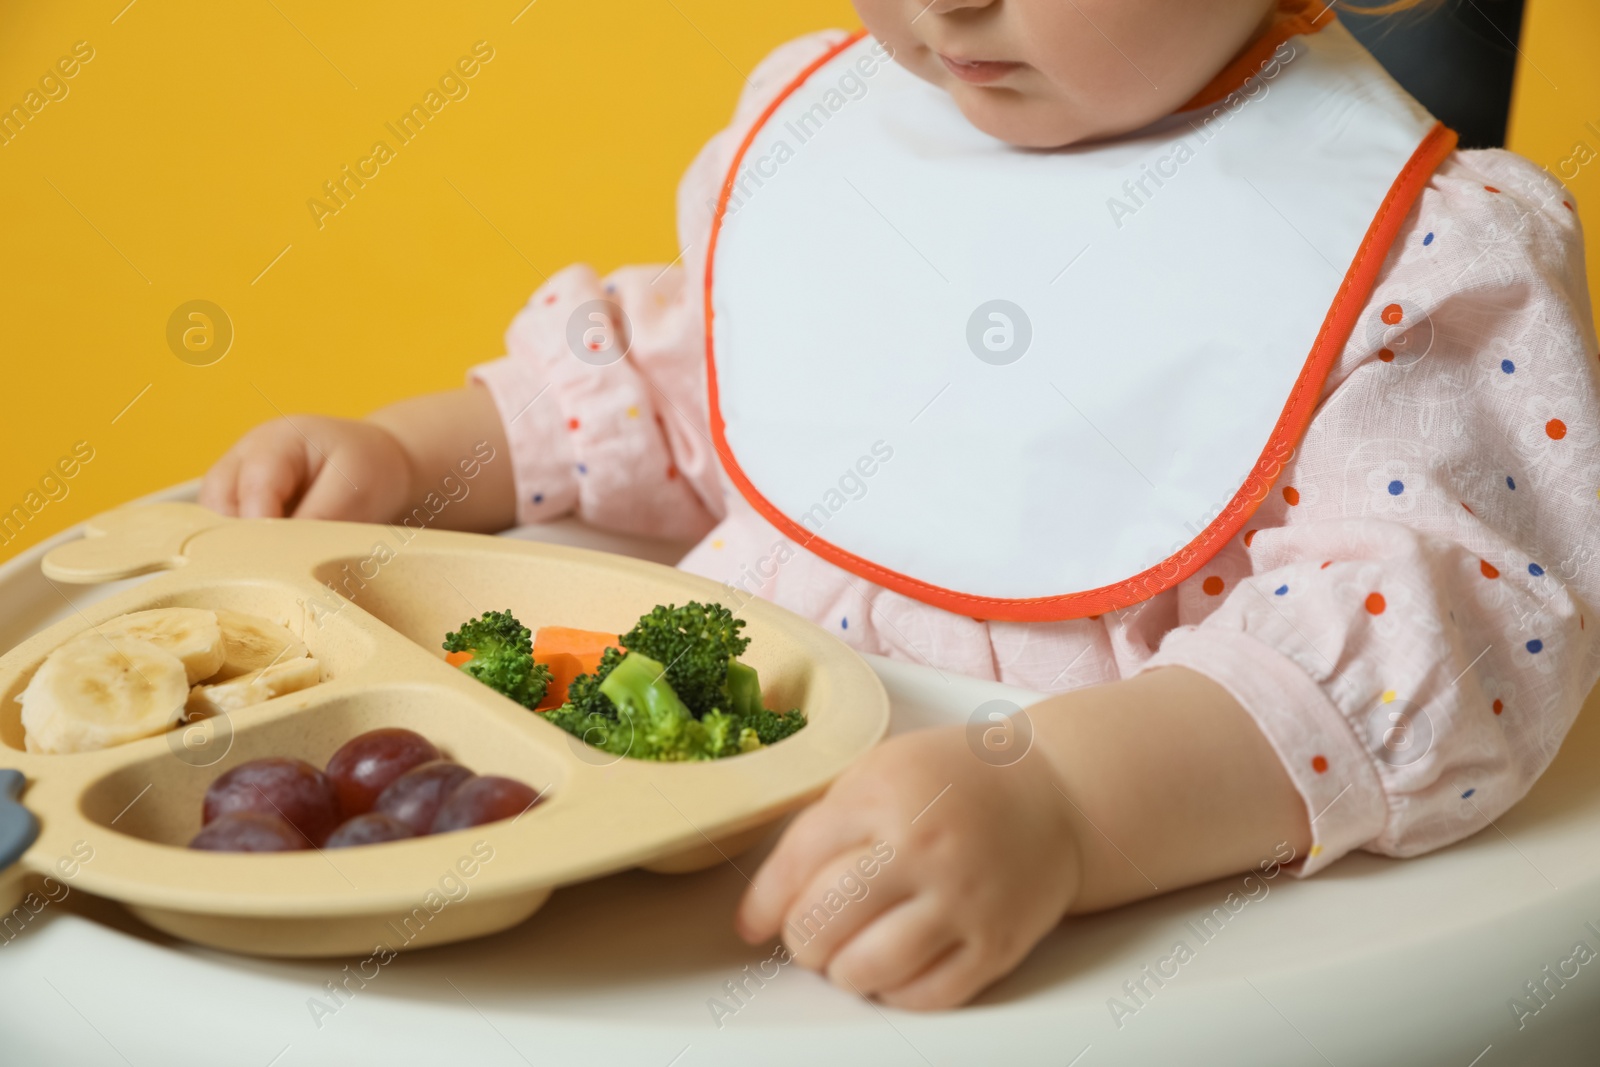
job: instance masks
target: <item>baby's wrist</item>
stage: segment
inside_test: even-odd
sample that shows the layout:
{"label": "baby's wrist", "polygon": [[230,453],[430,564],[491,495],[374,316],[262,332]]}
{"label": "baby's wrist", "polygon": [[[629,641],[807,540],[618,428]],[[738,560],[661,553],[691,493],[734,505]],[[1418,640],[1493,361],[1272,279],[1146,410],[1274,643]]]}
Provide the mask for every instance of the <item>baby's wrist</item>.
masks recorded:
{"label": "baby's wrist", "polygon": [[379,434],[392,461],[385,465],[387,475],[399,485],[391,484],[390,491],[381,494],[395,501],[384,521],[397,522],[412,508],[419,503],[417,489],[420,483],[419,460],[405,441],[403,430],[387,422],[381,410],[362,420],[362,424]]}
{"label": "baby's wrist", "polygon": [[1094,831],[1065,791],[1065,784],[1057,776],[1058,772],[1053,765],[1047,765],[1046,773],[1056,802],[1056,817],[1061,830],[1059,835],[1060,845],[1069,875],[1069,881],[1057,920],[1063,919],[1076,909],[1089,873],[1086,868],[1092,861],[1092,853],[1085,845],[1084,835]]}
{"label": "baby's wrist", "polygon": [[[1041,717],[1054,718],[1063,712],[1056,699],[1032,706],[1020,714],[1026,716],[1034,733],[1034,744],[1023,764],[1030,764],[1039,781],[1036,791],[1047,803],[1049,816],[1059,829],[1056,835],[1070,874],[1070,880],[1062,907],[1061,918],[1072,911],[1085,882],[1086,864],[1092,862],[1092,849],[1085,847],[1085,835],[1095,832],[1073,797],[1065,769],[1051,750],[1053,745],[1039,736],[1039,721]],[[1046,723],[1046,732],[1059,724]]]}

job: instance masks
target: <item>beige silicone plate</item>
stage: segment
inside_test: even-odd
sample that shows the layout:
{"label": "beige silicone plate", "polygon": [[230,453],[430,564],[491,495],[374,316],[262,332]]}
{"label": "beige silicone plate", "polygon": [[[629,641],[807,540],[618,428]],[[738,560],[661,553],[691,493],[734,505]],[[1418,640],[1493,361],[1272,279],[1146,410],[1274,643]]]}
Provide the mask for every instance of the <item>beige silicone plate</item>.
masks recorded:
{"label": "beige silicone plate", "polygon": [[[73,884],[122,903],[150,924],[179,937],[239,952],[285,956],[337,955],[434,945],[495,932],[524,920],[558,887],[633,866],[685,872],[718,863],[752,843],[781,815],[807,802],[884,734],[888,700],[871,669],[841,643],[807,622],[762,600],[735,603],[714,583],[654,564],[590,551],[462,534],[342,523],[223,519],[192,504],[127,506],[92,520],[87,538],[55,548],[44,560],[45,575],[58,582],[93,583],[170,569],[33,637],[0,658],[0,765],[20,768],[30,782],[22,800],[40,819],[43,830],[20,864],[43,874],[85,840],[95,851]],[[439,644],[447,631],[485,610],[510,608],[530,629],[549,624],[621,632],[656,603],[722,601],[747,621],[748,661],[759,670],[768,706],[803,708],[809,726],[770,748],[714,762],[675,765],[616,758],[593,749],[446,664]],[[324,669],[322,684],[204,724],[94,753],[49,756],[26,753],[17,697],[48,653],[79,632],[126,612],[165,606],[230,608],[274,618],[300,634]],[[320,767],[341,744],[365,730],[391,726],[411,728],[478,773],[510,776],[548,792],[543,803],[511,821],[409,841],[323,852],[235,855],[189,851],[206,786],[233,765],[268,755],[298,756]]]}

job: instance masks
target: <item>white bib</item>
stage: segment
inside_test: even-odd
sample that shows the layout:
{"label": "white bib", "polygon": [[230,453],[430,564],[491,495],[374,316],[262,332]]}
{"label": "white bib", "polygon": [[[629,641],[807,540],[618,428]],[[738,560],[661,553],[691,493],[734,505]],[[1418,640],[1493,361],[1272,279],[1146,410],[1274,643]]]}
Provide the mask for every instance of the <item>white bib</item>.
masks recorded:
{"label": "white bib", "polygon": [[870,37],[852,40],[800,76],[756,126],[733,162],[713,229],[705,282],[710,406],[717,449],[731,478],[755,507],[795,542],[874,582],[970,617],[1031,620],[1080,617],[1134,604],[1190,576],[1242,528],[1295,448],[1402,220],[1454,140],[1337,23],[1318,33],[1290,38],[1244,87],[1220,104],[1182,112],[1111,142],[1051,151],[1017,150],[971,127],[947,95],[888,60]]}

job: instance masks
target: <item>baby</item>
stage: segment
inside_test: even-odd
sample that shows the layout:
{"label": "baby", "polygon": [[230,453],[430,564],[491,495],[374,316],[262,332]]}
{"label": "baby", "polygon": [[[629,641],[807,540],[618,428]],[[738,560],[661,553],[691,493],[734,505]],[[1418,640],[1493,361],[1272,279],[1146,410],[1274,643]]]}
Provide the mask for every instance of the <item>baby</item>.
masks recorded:
{"label": "baby", "polygon": [[[1600,402],[1578,220],[1569,195],[1543,170],[1505,151],[1453,151],[1454,140],[1382,73],[1320,2],[1269,0],[856,0],[870,38],[824,33],[782,46],[752,74],[731,126],[705,147],[679,189],[680,259],[672,266],[562,270],[536,292],[508,331],[509,356],[475,369],[466,389],[402,402],[361,421],[304,416],[251,430],[206,475],[201,501],[227,514],[397,522],[485,439],[498,457],[435,524],[488,531],[575,514],[599,527],[700,541],[681,566],[796,610],[856,648],[1053,694],[1017,716],[898,735],[867,754],[789,826],[738,907],[737,931],[753,943],[781,936],[794,958],[845,988],[908,1009],[955,1007],[1010,971],[1061,920],[1273,862],[1308,876],[1352,849],[1409,857],[1477,833],[1525,794],[1552,758],[1600,669],[1588,616],[1600,595]],[[835,908],[841,876],[871,869],[871,893]]]}

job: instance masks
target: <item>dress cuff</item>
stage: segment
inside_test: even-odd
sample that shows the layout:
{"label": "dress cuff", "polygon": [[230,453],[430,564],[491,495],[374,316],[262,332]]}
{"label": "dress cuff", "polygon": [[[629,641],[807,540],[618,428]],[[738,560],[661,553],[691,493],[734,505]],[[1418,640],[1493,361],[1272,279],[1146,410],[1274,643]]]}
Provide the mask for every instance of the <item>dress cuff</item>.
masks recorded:
{"label": "dress cuff", "polygon": [[550,521],[571,514],[577,507],[578,491],[571,440],[564,428],[550,385],[534,381],[523,361],[513,355],[476,366],[469,372],[468,381],[487,388],[497,407],[509,447],[517,498],[517,523],[524,524]]}
{"label": "dress cuff", "polygon": [[1308,855],[1288,869],[1299,877],[1314,873],[1349,851],[1379,838],[1389,819],[1384,791],[1371,757],[1342,713],[1305,671],[1281,653],[1244,632],[1185,627],[1171,632],[1142,670],[1180,665],[1212,679],[1229,692],[1252,717],[1279,757],[1306,804],[1313,838]]}

